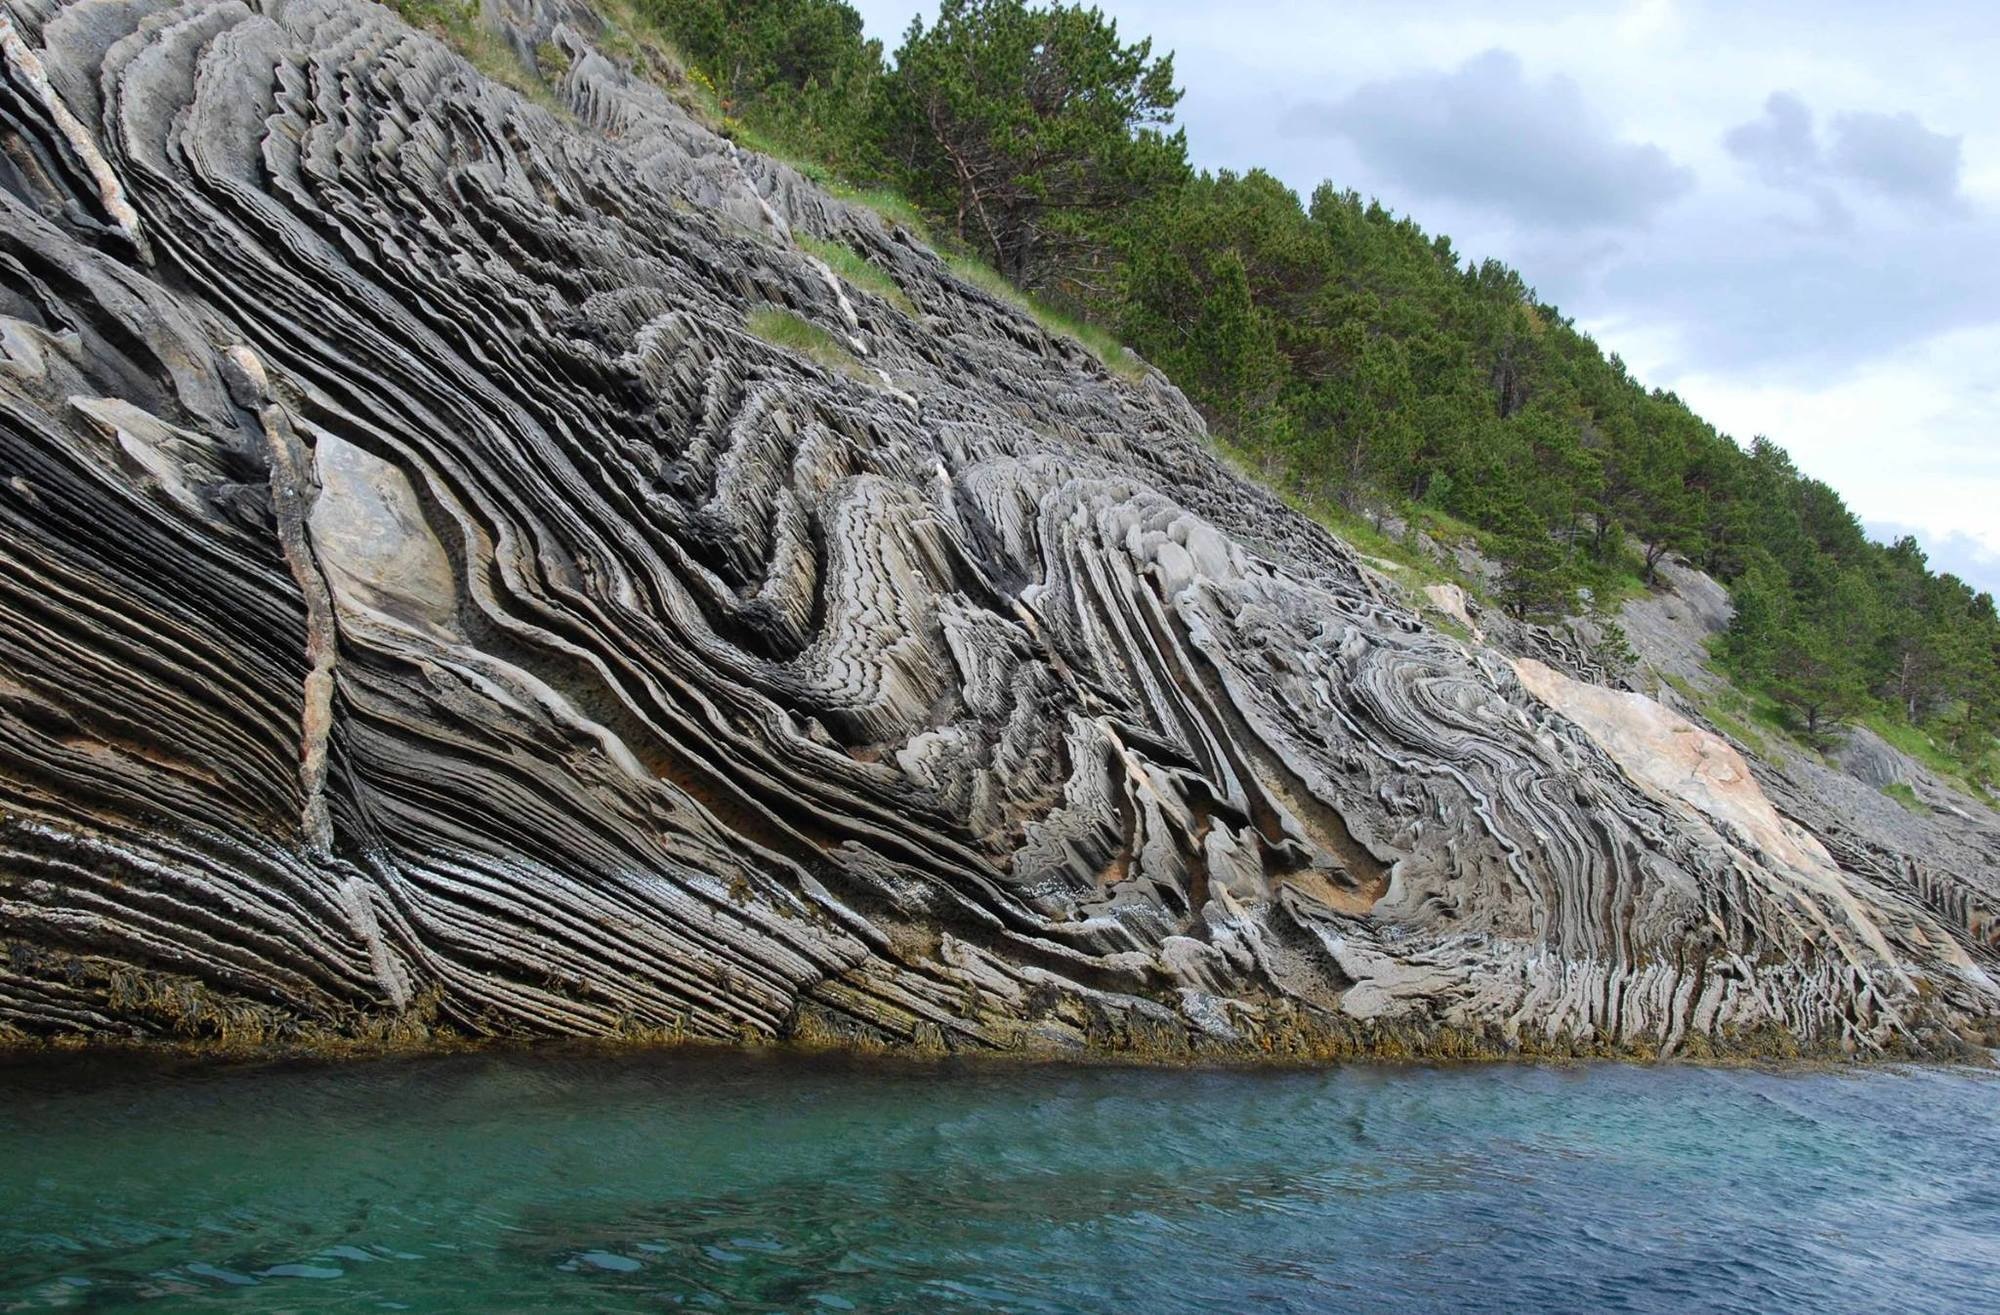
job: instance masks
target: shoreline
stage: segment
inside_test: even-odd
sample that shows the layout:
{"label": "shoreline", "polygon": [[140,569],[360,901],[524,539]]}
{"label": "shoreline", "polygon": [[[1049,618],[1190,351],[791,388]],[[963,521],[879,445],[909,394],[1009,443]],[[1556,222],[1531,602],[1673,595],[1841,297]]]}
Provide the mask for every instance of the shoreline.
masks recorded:
{"label": "shoreline", "polygon": [[1662,1057],[1656,1049],[1635,1046],[1533,1045],[1474,1053],[1457,1046],[1414,1047],[1398,1044],[1285,1053],[1244,1048],[1173,1054],[1137,1047],[1017,1049],[963,1048],[785,1039],[749,1044],[698,1037],[437,1037],[408,1041],[324,1040],[246,1044],[203,1039],[68,1037],[0,1039],[0,1078],[44,1059],[82,1063],[101,1061],[222,1071],[276,1064],[331,1066],[478,1055],[618,1058],[678,1054],[703,1058],[838,1059],[893,1067],[1096,1067],[1203,1072],[1314,1070],[1356,1065],[1401,1068],[1469,1068],[1489,1066],[1579,1067],[1604,1064],[1656,1068],[1746,1069],[1780,1073],[1862,1072],[1904,1065],[2000,1073],[2000,1048],[1966,1044],[1956,1053],[1845,1054],[1830,1050],[1701,1047]]}

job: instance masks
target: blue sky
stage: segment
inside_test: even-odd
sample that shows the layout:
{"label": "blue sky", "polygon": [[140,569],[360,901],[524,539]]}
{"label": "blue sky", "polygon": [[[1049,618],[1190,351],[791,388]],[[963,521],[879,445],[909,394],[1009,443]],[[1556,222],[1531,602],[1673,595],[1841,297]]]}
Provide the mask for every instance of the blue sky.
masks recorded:
{"label": "blue sky", "polygon": [[[1123,32],[1174,50],[1191,153],[1204,168],[1265,167],[1302,192],[1324,179],[1380,198],[1473,257],[1499,256],[1649,384],[1670,388],[1741,442],[1762,432],[1787,447],[1804,470],[1833,484],[1877,535],[1916,532],[1937,566],[2000,593],[2000,79],[2000,7],[1990,3],[1719,3],[1653,0],[1622,4],[1243,0],[1108,0]],[[936,10],[907,0],[857,0],[870,31],[893,50],[911,14]]]}

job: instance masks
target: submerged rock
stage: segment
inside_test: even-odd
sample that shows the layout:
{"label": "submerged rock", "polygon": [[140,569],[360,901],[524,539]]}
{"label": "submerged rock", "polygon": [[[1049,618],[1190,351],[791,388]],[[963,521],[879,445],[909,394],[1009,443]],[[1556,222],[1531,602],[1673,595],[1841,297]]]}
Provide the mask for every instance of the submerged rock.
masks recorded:
{"label": "submerged rock", "polygon": [[[1132,380],[958,278],[912,235],[713,134],[597,48],[590,11],[556,0],[498,6],[516,48],[566,54],[552,110],[498,85],[385,8],[358,0],[6,0],[0,258],[0,1023],[19,1036],[194,1037],[253,1043],[493,1034],[802,1039],[929,1048],[1180,1053],[1950,1052],[1996,1025],[1994,854],[1975,843],[1901,858],[1814,831],[1740,759],[1674,782],[1672,713],[1432,632],[1340,543],[1216,462],[1193,408],[1155,372]],[[843,243],[898,285],[898,303],[843,283],[795,241]],[[818,328],[832,347],[809,358],[752,332],[771,309]]]}

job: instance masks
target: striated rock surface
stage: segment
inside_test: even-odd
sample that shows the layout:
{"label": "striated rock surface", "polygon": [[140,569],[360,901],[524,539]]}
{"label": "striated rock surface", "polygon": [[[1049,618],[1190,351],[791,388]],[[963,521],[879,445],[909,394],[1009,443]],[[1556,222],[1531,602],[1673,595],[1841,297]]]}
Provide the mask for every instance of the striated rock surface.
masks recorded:
{"label": "striated rock surface", "polygon": [[[596,48],[591,12],[556,0],[488,6],[517,49],[566,55],[552,111],[487,80],[437,41],[363,0],[5,0],[0,112],[0,1026],[16,1037],[400,1038],[439,1033],[794,1038],[964,1049],[1175,1053],[1836,1051],[1946,1054],[1994,1034],[1998,879],[1981,831],[1903,854],[1842,830],[1807,780],[1769,775],[1653,703],[1432,632],[1341,544],[1211,460],[1199,417],[1156,373],[1132,383],[952,274],[912,236],[717,137]],[[838,369],[764,342],[749,327],[765,307],[806,319],[852,354]],[[839,279],[795,239],[843,243],[896,282],[913,313]]]}

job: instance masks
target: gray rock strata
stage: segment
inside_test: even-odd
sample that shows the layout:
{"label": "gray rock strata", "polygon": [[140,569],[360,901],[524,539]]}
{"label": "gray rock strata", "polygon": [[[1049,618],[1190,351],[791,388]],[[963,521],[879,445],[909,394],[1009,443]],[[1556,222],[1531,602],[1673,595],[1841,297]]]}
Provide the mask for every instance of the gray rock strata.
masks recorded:
{"label": "gray rock strata", "polygon": [[[717,136],[597,47],[591,12],[556,0],[487,6],[517,50],[563,52],[551,108],[498,85],[388,9],[358,0],[5,0],[0,110],[0,1023],[7,1036],[322,1042],[476,1035],[676,1036],[1052,1053],[1953,1052],[1995,1028],[1995,851],[1974,842],[1898,854],[1791,775],[1768,798],[1706,739],[1681,782],[1630,756],[1696,731],[1662,709],[1431,631],[1338,541],[1217,464],[1196,413],[1157,373],[1131,382],[952,272],[908,233]],[[895,302],[835,277],[798,239],[846,245],[901,289]],[[800,317],[840,347],[810,360],[750,331],[760,308]]]}

